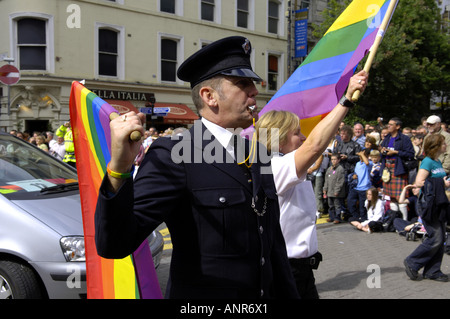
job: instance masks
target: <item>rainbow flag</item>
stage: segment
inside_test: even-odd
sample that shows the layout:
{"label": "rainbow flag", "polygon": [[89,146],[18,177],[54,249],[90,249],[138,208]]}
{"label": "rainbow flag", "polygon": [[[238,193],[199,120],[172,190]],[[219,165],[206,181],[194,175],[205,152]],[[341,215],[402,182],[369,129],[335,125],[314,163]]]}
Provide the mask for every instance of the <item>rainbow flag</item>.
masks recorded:
{"label": "rainbow flag", "polygon": [[307,136],[317,123],[333,109],[343,95],[348,85],[350,78],[354,73],[358,64],[368,52],[374,42],[380,26],[387,11],[390,2],[399,0],[354,0],[337,19],[310,53],[305,60],[290,77],[268,103],[260,112],[260,116],[271,110],[281,110],[293,112],[298,115],[301,120],[302,133]]}
{"label": "rainbow flag", "polygon": [[72,82],[70,101],[70,115],[77,163],[83,165],[77,165],[77,170],[79,181],[85,242],[86,267],[87,277],[87,297],[94,299],[158,299],[162,297],[153,262],[148,242],[144,241],[138,249],[131,255],[123,259],[105,259],[97,255],[94,236],[95,236],[94,215],[100,186],[106,171],[106,167],[110,160],[110,142],[109,115],[114,112],[118,113],[113,107],[101,99],[78,82]]}

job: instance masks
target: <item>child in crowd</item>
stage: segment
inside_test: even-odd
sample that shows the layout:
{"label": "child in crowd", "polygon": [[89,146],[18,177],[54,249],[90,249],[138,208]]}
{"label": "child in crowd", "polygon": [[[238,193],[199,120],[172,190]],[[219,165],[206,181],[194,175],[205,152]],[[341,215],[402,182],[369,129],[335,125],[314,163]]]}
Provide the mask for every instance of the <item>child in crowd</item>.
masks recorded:
{"label": "child in crowd", "polygon": [[370,173],[370,179],[373,187],[380,189],[382,188],[381,171],[381,155],[379,151],[377,150],[371,150],[369,157],[373,164]]}
{"label": "child in crowd", "polygon": [[328,198],[329,212],[329,217],[328,222],[332,222],[336,224],[340,223],[341,219],[340,215],[341,213],[341,199],[345,197],[345,172],[344,168],[340,164],[340,155],[335,153],[331,155],[331,166],[327,170],[325,176],[325,180],[323,190],[324,198]]}
{"label": "child in crowd", "polygon": [[[411,184],[404,187],[400,196],[399,200],[399,204],[406,204],[408,209],[407,218],[397,218],[393,221],[395,229],[401,234],[404,235],[404,231],[409,231],[414,225],[423,223],[418,215],[416,209],[417,201],[418,197],[420,193],[420,188],[413,184]],[[408,198],[407,196],[407,192],[411,192]]]}
{"label": "child in crowd", "polygon": [[352,177],[356,182],[355,186],[350,188],[347,199],[348,208],[352,216],[350,220],[363,221],[367,219],[367,214],[366,210],[364,206],[364,202],[366,198],[366,192],[371,186],[370,173],[372,164],[367,157],[370,152],[370,142],[366,141],[365,144],[365,149],[357,154],[360,160],[355,166],[354,173]]}
{"label": "child in crowd", "polygon": [[351,221],[351,224],[360,230],[370,233],[373,231],[381,231],[382,228],[381,221],[384,215],[384,205],[381,199],[379,198],[377,189],[373,187],[367,190],[366,197],[365,206],[367,210],[367,218],[364,222],[355,221]]}
{"label": "child in crowd", "polygon": [[417,167],[409,170],[408,173],[408,182],[412,185],[415,181],[418,170],[420,166],[420,162],[424,159],[423,148],[424,135],[420,134],[416,134],[411,140],[413,145],[414,151],[415,154],[413,159],[417,161]]}
{"label": "child in crowd", "polygon": [[424,136],[421,134],[417,134],[412,138],[412,142],[415,154],[415,156],[414,158],[418,160],[422,160],[424,158],[423,153],[423,144]]}

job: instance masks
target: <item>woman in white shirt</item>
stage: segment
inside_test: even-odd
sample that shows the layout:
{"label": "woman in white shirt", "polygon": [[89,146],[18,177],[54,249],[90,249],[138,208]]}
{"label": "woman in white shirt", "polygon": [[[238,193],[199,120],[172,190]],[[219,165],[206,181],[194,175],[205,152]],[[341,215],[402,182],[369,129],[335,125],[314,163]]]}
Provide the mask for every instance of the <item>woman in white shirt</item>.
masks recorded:
{"label": "woman in white shirt", "polygon": [[[302,299],[315,299],[319,298],[311,265],[321,260],[318,250],[317,236],[315,224],[317,208],[312,183],[306,179],[306,169],[301,176],[297,175],[295,156],[296,151],[289,146],[289,140],[293,142],[297,148],[301,146],[306,138],[300,131],[299,120],[295,114],[283,111],[270,111],[262,116],[256,125],[256,132],[263,132],[262,127],[269,131],[267,140],[258,134],[259,141],[266,145],[267,149],[273,149],[271,165],[280,207],[280,223],[286,245],[289,260],[296,282],[298,290]],[[279,128],[279,147],[271,145],[271,136],[270,131],[274,128]]]}
{"label": "woman in white shirt", "polygon": [[367,210],[367,220],[363,221],[364,222],[353,221],[350,223],[358,229],[366,232],[371,234],[372,229],[376,229],[375,225],[377,225],[376,223],[380,222],[384,215],[384,205],[382,200],[378,196],[378,190],[373,187],[366,191],[366,196],[365,207]]}
{"label": "woman in white shirt", "polygon": [[[300,296],[304,299],[319,298],[315,284],[315,280],[312,269],[316,269],[321,258],[318,248],[316,229],[315,225],[317,207],[311,182],[305,180],[307,171],[324,151],[328,145],[330,140],[335,134],[341,121],[343,120],[349,109],[348,104],[343,102],[336,105],[332,111],[316,125],[307,138],[301,133],[300,121],[297,115],[286,111],[271,111],[264,114],[256,124],[257,139],[273,154],[271,166],[280,205],[280,222],[287,249],[288,256]],[[367,84],[368,77],[366,71],[361,71],[350,79],[349,87],[345,97],[350,100],[355,90],[364,90]]]}

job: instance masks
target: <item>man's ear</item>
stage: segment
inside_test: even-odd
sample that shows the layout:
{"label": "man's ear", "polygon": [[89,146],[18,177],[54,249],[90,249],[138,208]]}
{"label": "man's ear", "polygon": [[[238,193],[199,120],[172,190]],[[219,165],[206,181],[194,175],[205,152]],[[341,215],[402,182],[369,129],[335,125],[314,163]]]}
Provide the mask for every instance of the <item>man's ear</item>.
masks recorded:
{"label": "man's ear", "polygon": [[216,91],[212,88],[208,86],[204,87],[202,87],[199,92],[200,97],[201,97],[204,102],[207,105],[211,107],[215,107],[219,104],[217,104]]}

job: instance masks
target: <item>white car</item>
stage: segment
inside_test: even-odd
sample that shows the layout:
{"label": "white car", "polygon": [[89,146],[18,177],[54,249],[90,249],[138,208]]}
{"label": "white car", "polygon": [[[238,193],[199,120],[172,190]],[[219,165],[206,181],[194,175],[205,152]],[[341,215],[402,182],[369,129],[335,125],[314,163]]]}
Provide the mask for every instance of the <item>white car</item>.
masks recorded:
{"label": "white car", "polygon": [[[86,271],[82,217],[76,170],[29,143],[9,134],[0,133],[0,299],[43,298],[86,298]],[[161,234],[155,230],[148,239],[156,268],[159,264],[164,244]]]}

